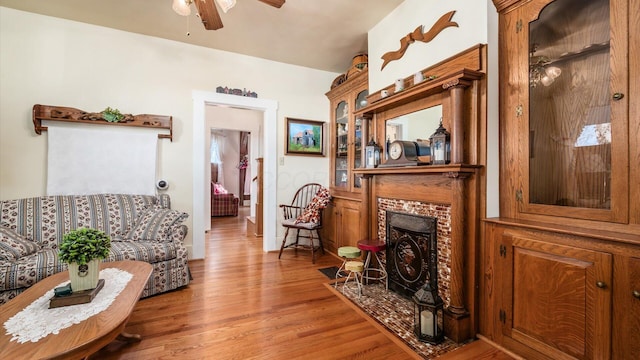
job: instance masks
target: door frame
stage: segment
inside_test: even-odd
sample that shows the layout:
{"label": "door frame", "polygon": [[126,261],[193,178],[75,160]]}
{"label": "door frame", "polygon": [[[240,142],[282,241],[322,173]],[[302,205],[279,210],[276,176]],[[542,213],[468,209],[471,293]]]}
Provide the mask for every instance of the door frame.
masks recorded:
{"label": "door frame", "polygon": [[196,90],[192,91],[193,103],[193,199],[192,224],[193,228],[192,239],[192,259],[205,259],[205,200],[206,175],[204,171],[210,171],[209,168],[205,137],[210,135],[206,125],[205,112],[206,106],[229,106],[244,109],[263,111],[263,163],[264,175],[263,212],[264,216],[263,227],[263,252],[273,251],[278,248],[276,238],[276,215],[277,211],[276,188],[277,170],[276,166],[277,152],[277,114],[278,102],[274,100],[262,99],[210,92]]}

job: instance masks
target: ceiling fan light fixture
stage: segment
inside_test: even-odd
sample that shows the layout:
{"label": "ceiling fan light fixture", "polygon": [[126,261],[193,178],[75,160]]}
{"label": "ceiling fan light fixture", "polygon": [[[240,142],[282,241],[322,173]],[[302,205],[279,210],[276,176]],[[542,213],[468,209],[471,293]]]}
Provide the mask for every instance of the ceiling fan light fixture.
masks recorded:
{"label": "ceiling fan light fixture", "polygon": [[226,13],[232,8],[236,5],[236,0],[216,0],[218,4],[221,8],[224,13]]}
{"label": "ceiling fan light fixture", "polygon": [[173,0],[172,9],[178,14],[182,16],[189,16],[191,12],[190,4],[192,3],[192,0]]}

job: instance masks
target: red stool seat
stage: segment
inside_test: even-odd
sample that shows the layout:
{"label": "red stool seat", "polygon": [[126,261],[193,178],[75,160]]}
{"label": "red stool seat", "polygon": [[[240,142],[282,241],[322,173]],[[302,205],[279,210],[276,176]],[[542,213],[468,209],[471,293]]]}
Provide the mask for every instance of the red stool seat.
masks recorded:
{"label": "red stool seat", "polygon": [[367,251],[378,252],[382,250],[385,250],[386,246],[386,244],[385,243],[378,240],[362,240],[357,243],[357,247],[363,251]]}

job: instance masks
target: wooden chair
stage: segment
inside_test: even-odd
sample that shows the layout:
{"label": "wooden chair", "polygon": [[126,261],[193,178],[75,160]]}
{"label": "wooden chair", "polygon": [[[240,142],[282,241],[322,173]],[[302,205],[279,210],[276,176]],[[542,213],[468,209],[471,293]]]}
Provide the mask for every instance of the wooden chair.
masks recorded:
{"label": "wooden chair", "polygon": [[[299,249],[310,250],[312,257],[312,263],[315,263],[315,255],[317,250],[324,252],[320,231],[322,227],[322,210],[326,207],[330,197],[327,189],[316,183],[309,183],[298,189],[290,205],[279,205],[283,209],[284,217],[282,224],[286,229],[279,255],[280,258],[285,248],[293,248],[297,251]],[[296,230],[296,234],[295,241],[287,244],[287,237],[291,229]],[[309,244],[302,244],[298,242],[301,237],[309,240]],[[317,245],[313,242],[317,238]]]}

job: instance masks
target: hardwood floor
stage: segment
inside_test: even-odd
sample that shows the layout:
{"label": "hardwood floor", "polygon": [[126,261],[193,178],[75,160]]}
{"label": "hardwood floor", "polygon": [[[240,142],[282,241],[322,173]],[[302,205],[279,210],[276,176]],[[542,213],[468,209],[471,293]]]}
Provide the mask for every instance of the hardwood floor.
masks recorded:
{"label": "hardwood floor", "polygon": [[[330,281],[316,269],[340,264],[339,260],[328,254],[319,257],[315,265],[311,264],[309,252],[300,251],[296,256],[293,251],[286,251],[279,261],[277,253],[262,253],[262,239],[245,235],[245,215],[249,208],[242,208],[238,217],[213,218],[212,228],[206,240],[206,260],[195,260],[190,263],[193,280],[188,287],[175,291],[140,300],[126,327],[126,332],[142,334],[142,342],[131,344],[115,342],[93,355],[91,359],[370,359],[406,359],[417,358],[415,354],[407,351],[381,330],[337,297],[322,284]],[[482,341],[477,341],[460,349],[462,357],[449,353],[451,359],[513,359]]]}

